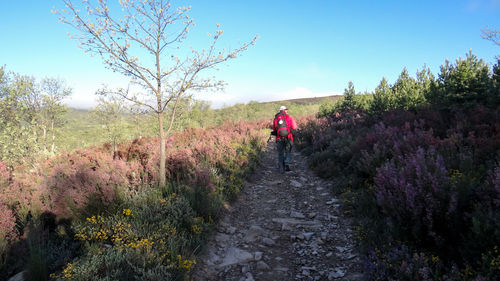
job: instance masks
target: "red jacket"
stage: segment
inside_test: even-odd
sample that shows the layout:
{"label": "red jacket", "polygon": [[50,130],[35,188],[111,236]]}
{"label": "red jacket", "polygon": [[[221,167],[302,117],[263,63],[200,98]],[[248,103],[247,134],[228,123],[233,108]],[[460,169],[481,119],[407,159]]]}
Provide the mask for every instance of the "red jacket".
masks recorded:
{"label": "red jacket", "polygon": [[[289,129],[290,133],[289,133],[288,137],[292,142],[293,140],[293,134],[292,134],[290,129],[296,130],[297,129],[297,125],[295,121],[291,115],[286,114],[286,111],[282,111],[285,113],[285,120]],[[273,123],[272,129],[275,131],[277,131],[278,127],[277,121],[277,115],[281,113],[281,110],[280,113],[277,114],[274,120]],[[276,140],[277,142],[280,138],[284,138],[277,135],[276,136]]]}

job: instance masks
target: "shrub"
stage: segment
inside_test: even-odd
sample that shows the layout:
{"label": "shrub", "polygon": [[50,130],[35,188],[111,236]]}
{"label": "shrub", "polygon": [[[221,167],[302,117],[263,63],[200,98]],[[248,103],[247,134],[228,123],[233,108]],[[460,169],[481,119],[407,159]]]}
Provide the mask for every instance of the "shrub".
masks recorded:
{"label": "shrub", "polygon": [[125,203],[130,208],[121,208],[110,217],[94,216],[87,218],[85,222],[75,225],[76,238],[86,243],[87,254],[66,266],[62,273],[52,275],[73,280],[89,280],[97,278],[105,280],[179,280],[185,272],[190,270],[197,261],[189,259],[201,241],[201,235],[206,227],[202,219],[196,216],[186,199],[174,193],[165,198],[159,191],[146,192],[141,193],[133,199]]}
{"label": "shrub", "polygon": [[15,218],[11,210],[4,204],[0,201],[0,271],[5,266],[7,261],[9,248],[9,242],[13,240],[16,236],[15,227]]}
{"label": "shrub", "polygon": [[406,245],[397,245],[387,249],[370,251],[365,262],[366,274],[369,278],[368,280],[380,280],[407,281],[420,280],[424,281],[441,280],[453,281],[462,279],[456,266],[452,266],[448,270],[440,258],[431,254],[420,253],[411,251]]}
{"label": "shrub", "polygon": [[[50,169],[45,180],[44,185],[47,195],[46,199],[50,209],[58,216],[69,217],[78,217],[87,212],[97,213],[116,199],[120,191],[124,191],[130,186],[127,174],[128,170],[124,162],[120,160],[113,160],[109,154],[82,150],[67,154],[54,159],[50,164]],[[88,209],[89,205],[92,205],[92,210]]]}
{"label": "shrub", "polygon": [[443,159],[431,149],[427,151],[421,148],[416,153],[405,156],[399,156],[378,169],[374,179],[376,200],[382,211],[388,219],[388,227],[397,229],[411,241],[418,241],[424,245],[431,243],[435,245],[440,245],[444,239],[436,230],[440,226],[436,224],[446,221],[446,217],[452,215],[456,209],[456,192],[451,185]]}

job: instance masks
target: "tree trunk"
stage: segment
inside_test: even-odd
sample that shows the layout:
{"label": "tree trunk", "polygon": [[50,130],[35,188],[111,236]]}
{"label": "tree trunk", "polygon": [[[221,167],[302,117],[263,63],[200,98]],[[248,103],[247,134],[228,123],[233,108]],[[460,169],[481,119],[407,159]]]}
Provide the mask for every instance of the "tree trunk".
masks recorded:
{"label": "tree trunk", "polygon": [[47,153],[47,133],[46,126],[44,125],[42,125],[43,133],[43,149],[44,153]]}
{"label": "tree trunk", "polygon": [[159,179],[159,183],[160,187],[164,187],[166,183],[166,173],[165,169],[166,155],[165,142],[165,138],[163,126],[163,115],[160,111],[160,113],[158,113],[159,131],[160,143],[160,164]]}
{"label": "tree trunk", "polygon": [[51,123],[52,139],[51,152],[52,156],[54,154],[55,146],[55,139],[54,124],[54,120],[52,120]]}

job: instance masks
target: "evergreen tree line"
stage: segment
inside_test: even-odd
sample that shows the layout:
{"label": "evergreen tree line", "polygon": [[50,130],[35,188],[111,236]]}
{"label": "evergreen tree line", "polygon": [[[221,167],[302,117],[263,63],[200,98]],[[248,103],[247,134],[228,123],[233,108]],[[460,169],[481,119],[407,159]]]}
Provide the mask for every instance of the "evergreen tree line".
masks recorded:
{"label": "evergreen tree line", "polygon": [[416,72],[416,78],[409,75],[408,70],[404,68],[394,84],[390,85],[384,76],[373,92],[360,94],[355,91],[354,84],[350,81],[342,99],[338,102],[328,102],[321,105],[319,111],[319,116],[328,116],[335,112],[343,112],[355,110],[360,110],[374,116],[380,116],[386,112],[397,109],[408,110],[414,110],[427,104],[431,104],[440,110],[451,111],[470,108],[478,103],[493,107],[497,106],[500,100],[500,58],[497,58],[497,62],[491,69],[484,60],[469,52],[464,59],[459,59],[453,64],[447,60],[441,65],[440,72],[437,77],[425,66]]}

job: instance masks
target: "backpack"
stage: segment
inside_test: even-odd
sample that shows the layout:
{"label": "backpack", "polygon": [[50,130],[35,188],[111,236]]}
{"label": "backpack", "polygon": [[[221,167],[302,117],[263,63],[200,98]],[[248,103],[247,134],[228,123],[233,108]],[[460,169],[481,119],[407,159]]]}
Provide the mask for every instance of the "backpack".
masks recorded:
{"label": "backpack", "polygon": [[288,137],[290,131],[288,127],[288,125],[285,118],[286,114],[280,113],[278,113],[275,118],[276,121],[277,119],[277,135],[281,137]]}

